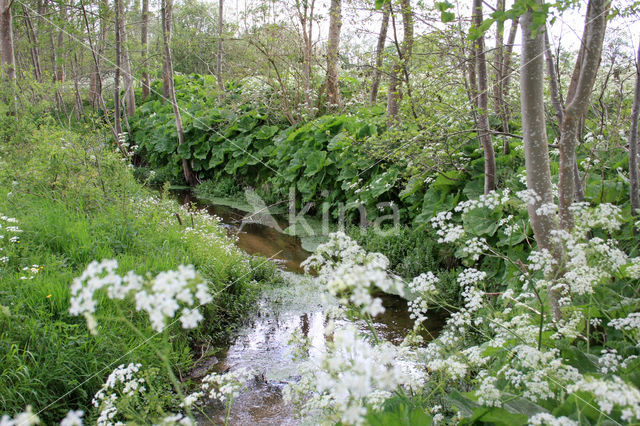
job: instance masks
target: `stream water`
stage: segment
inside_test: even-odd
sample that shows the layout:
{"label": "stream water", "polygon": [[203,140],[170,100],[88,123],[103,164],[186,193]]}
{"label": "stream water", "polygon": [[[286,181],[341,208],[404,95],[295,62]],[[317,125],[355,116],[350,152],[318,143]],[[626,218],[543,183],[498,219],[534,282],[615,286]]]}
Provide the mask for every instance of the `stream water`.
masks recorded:
{"label": "stream water", "polygon": [[[321,350],[325,340],[325,331],[329,312],[337,307],[336,302],[327,298],[314,278],[300,275],[302,271],[300,264],[310,254],[301,248],[299,240],[263,225],[251,224],[240,227],[243,213],[227,207],[216,205],[207,205],[209,212],[221,218],[230,233],[236,235],[238,246],[249,253],[276,259],[281,266],[288,285],[267,290],[260,299],[255,314],[237,334],[229,347],[214,358],[202,361],[194,371],[196,379],[210,371],[225,372],[245,367],[256,372],[256,377],[243,390],[233,404],[228,425],[293,425],[313,423],[311,419],[306,420],[295,418],[293,408],[285,403],[282,397],[282,390],[288,382],[297,379],[300,361],[294,360],[295,348],[288,343],[293,332],[300,332],[312,341],[312,350]],[[381,295],[386,311],[374,319],[374,326],[379,336],[398,344],[412,327],[405,299],[389,295]],[[225,424],[225,411],[221,403],[210,403],[203,411],[207,414],[198,420],[200,424]],[[431,330],[438,331],[444,322],[444,317],[432,316],[431,323],[424,324]],[[337,321],[337,326],[351,322],[345,318]],[[362,330],[366,330],[367,324],[355,322]],[[195,202],[187,195],[182,202]]]}

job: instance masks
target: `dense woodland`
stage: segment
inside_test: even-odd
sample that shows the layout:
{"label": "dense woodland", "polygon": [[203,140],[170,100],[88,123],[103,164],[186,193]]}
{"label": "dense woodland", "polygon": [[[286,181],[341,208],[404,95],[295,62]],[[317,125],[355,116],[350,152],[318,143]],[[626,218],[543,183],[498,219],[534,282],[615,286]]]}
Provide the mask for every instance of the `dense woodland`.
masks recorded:
{"label": "dense woodland", "polygon": [[[273,386],[269,372],[233,368],[196,375],[212,357],[221,355],[268,291],[308,282],[339,306],[325,317],[326,330],[321,346],[303,330],[292,334],[289,346],[303,360],[298,372],[282,381],[278,396],[294,415],[264,423],[405,425],[450,424],[547,425],[640,423],[640,303],[638,122],[640,110],[640,3],[628,0],[487,0],[257,0],[238,2],[191,0],[0,0],[0,425],[57,424],[243,424],[232,416],[233,405],[256,380]],[[302,264],[309,276],[288,275],[270,257],[245,254],[222,220],[199,207],[222,202],[254,215],[267,211],[279,219],[265,224],[298,238],[310,255]],[[410,324],[399,343],[379,334],[376,321],[385,311],[382,293],[394,294],[406,308]],[[201,204],[178,204],[176,191],[189,191]],[[223,419],[210,417],[212,403],[220,405]],[[444,318],[436,329],[428,319]]]}

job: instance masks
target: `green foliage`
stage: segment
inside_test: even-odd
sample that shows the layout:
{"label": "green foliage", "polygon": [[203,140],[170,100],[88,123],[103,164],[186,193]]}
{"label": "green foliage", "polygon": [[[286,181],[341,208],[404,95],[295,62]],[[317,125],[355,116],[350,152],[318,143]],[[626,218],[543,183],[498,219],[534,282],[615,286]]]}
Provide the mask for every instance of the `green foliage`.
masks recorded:
{"label": "green foliage", "polygon": [[[217,300],[205,312],[205,326],[190,334],[176,325],[167,328],[172,343],[166,354],[175,371],[186,371],[192,364],[190,347],[199,341],[220,339],[228,334],[230,328],[250,307],[256,292],[255,278],[264,282],[272,279],[273,270],[271,266],[248,265],[244,256],[212,245],[203,237],[185,232],[173,215],[179,206],[169,201],[147,202],[149,195],[134,179],[132,174],[100,133],[92,133],[87,129],[72,131],[44,122],[29,125],[30,117],[5,117],[0,127],[17,126],[24,130],[18,138],[7,137],[3,145],[0,178],[0,213],[15,218],[21,230],[19,244],[0,239],[3,255],[10,259],[0,267],[0,352],[5,357],[0,367],[0,404],[5,412],[21,412],[28,403],[36,410],[47,408],[41,415],[43,422],[51,424],[63,417],[68,409],[82,409],[89,413],[91,398],[116,365],[137,361],[150,368],[149,385],[160,392],[146,408],[157,411],[177,409],[175,397],[168,389],[167,370],[152,348],[160,343],[161,337],[150,328],[148,319],[126,303],[118,303],[105,299],[100,301],[100,330],[97,336],[90,335],[83,318],[69,316],[69,284],[94,259],[116,258],[122,273],[132,269],[142,274],[174,269],[180,264],[194,264],[210,282]],[[122,314],[138,331],[133,333],[126,323],[118,319]],[[224,230],[217,228],[210,231],[224,236]],[[28,272],[33,265],[38,265],[36,272]]]}

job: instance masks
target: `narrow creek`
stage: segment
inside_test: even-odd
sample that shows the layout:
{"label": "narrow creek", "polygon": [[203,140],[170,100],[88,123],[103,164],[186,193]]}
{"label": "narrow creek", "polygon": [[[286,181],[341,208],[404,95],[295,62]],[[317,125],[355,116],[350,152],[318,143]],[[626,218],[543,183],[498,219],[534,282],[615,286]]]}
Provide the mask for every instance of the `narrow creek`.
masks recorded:
{"label": "narrow creek", "polygon": [[[294,359],[295,349],[288,343],[292,334],[299,331],[312,342],[312,350],[321,350],[324,344],[329,311],[337,307],[337,303],[323,296],[323,291],[314,278],[302,275],[300,264],[310,254],[302,249],[299,239],[279,232],[273,228],[258,224],[241,225],[244,213],[225,206],[205,204],[200,203],[188,194],[182,194],[180,198],[183,203],[192,202],[206,208],[213,215],[220,217],[228,232],[237,237],[237,245],[249,254],[273,258],[280,266],[289,285],[267,290],[260,299],[255,313],[239,331],[226,349],[210,359],[197,365],[192,375],[196,380],[211,371],[225,372],[245,367],[256,372],[256,376],[243,390],[232,406],[228,425],[296,425],[313,423],[312,419],[302,419],[296,418],[293,408],[282,399],[282,391],[287,383],[298,378],[298,372],[301,361]],[[374,319],[374,326],[379,336],[399,344],[412,326],[405,299],[390,295],[381,295],[386,311]],[[219,403],[211,403],[204,408],[206,415],[198,419],[198,424],[225,424],[225,408]],[[435,316],[425,325],[435,332],[443,326],[444,317]],[[337,321],[336,325],[344,325],[351,322],[345,318]],[[355,323],[362,331],[367,329],[366,323]]]}

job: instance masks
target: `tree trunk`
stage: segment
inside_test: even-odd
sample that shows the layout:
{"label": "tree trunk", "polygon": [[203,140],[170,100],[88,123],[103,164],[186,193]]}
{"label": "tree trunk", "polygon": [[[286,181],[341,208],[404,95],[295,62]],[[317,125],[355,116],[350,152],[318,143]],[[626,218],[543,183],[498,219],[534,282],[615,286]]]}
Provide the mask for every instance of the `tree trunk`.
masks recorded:
{"label": "tree trunk", "polygon": [[[484,152],[484,171],[485,175],[484,186],[484,193],[486,194],[495,189],[495,183],[496,165],[495,154],[492,142],[488,112],[488,80],[486,59],[484,49],[484,36],[480,36],[474,43],[478,85],[478,136]],[[479,27],[483,22],[482,0],[473,0],[473,25]]]}
{"label": "tree trunk", "polygon": [[[563,107],[558,80],[558,74],[551,49],[547,28],[545,28],[545,57],[547,72],[550,82],[550,92],[552,103],[558,126],[558,134],[562,126],[563,118]],[[577,159],[574,154],[573,166],[574,196],[576,201],[584,201],[584,194],[578,168]],[[579,129],[584,126],[584,115],[580,121]]]}
{"label": "tree trunk", "polygon": [[[173,0],[161,0],[164,6],[162,18],[163,44],[168,44],[170,49],[172,34],[172,16]],[[163,56],[163,97],[164,101],[169,101],[171,97],[170,91],[173,90],[173,73],[172,64],[167,64],[168,57],[165,52]]]}
{"label": "tree trunk", "polygon": [[[64,36],[65,34],[64,29],[61,28],[58,32],[57,37],[57,52],[56,57],[57,57],[55,74],[56,72],[56,81],[61,83],[65,81],[65,74],[64,61],[60,61],[60,56],[61,52],[64,52]],[[62,23],[66,23],[67,19],[67,8],[65,4],[60,4],[60,15]]]}
{"label": "tree trunk", "polygon": [[127,116],[133,116],[136,110],[135,97],[129,54],[127,45],[126,22],[126,15],[123,0],[116,0],[116,7],[118,8],[119,20],[119,25],[117,29],[120,36],[120,62],[122,69],[123,79],[125,87],[125,94],[126,112]]}
{"label": "tree trunk", "polygon": [[[503,78],[502,73],[504,58],[504,22],[498,21],[496,24],[496,32],[495,36],[496,40],[493,79],[493,103],[495,115],[500,116],[502,109],[502,80]],[[496,11],[499,12],[504,12],[505,8],[505,0],[497,0]]]}
{"label": "tree trunk", "polygon": [[[520,78],[521,96],[522,129],[524,141],[525,162],[527,174],[527,187],[533,194],[527,206],[529,211],[530,221],[538,246],[539,250],[547,250],[557,259],[561,258],[558,246],[552,240],[552,231],[558,228],[554,215],[538,214],[541,205],[554,202],[550,170],[544,106],[544,46],[543,33],[539,30],[534,38],[532,13],[530,10],[521,18],[522,35],[521,74]],[[558,296],[554,291],[550,291],[549,296],[555,319],[560,319],[561,314],[558,302]],[[543,0],[536,0],[536,5],[541,5]]]}
{"label": "tree trunk", "polygon": [[559,147],[560,152],[558,194],[558,206],[561,228],[567,230],[572,229],[574,222],[570,207],[573,201],[575,188],[574,183],[575,176],[576,150],[577,137],[581,117],[586,114],[589,104],[589,99],[599,67],[609,5],[607,0],[590,0],[588,6],[581,46],[567,97],[567,105],[564,110]]}
{"label": "tree trunk", "polygon": [[311,0],[310,5],[307,0],[296,0],[296,10],[301,27],[304,46],[303,51],[303,76],[304,96],[309,114],[312,110],[313,106],[311,95],[311,73],[312,69],[311,64],[313,56],[313,41],[312,41],[315,0]]}
{"label": "tree trunk", "polygon": [[326,83],[328,110],[335,110],[339,108],[340,102],[339,75],[338,68],[338,58],[340,38],[340,32],[342,24],[341,9],[341,0],[331,0],[330,13],[330,18],[328,42]]}
{"label": "tree trunk", "polygon": [[[630,198],[632,214],[636,221],[640,214],[639,184],[638,169],[638,123],[640,112],[640,66],[637,61],[640,61],[640,43],[636,60],[636,76],[635,87],[631,117],[629,140],[629,167],[630,189]],[[637,234],[639,230],[634,225],[634,232]]]}
{"label": "tree trunk", "polygon": [[395,21],[392,8],[390,11],[390,15],[392,22],[394,33],[394,38],[398,54],[398,58],[395,62],[389,77],[389,90],[387,98],[387,116],[389,123],[397,121],[399,112],[399,102],[402,97],[402,81],[400,77],[402,72],[408,75],[409,62],[411,58],[413,45],[413,13],[411,7],[410,0],[401,0],[400,4],[403,23],[403,33],[404,37],[402,43],[398,44],[396,33]]}
{"label": "tree trunk", "polygon": [[[172,104],[176,123],[176,128],[178,136],[178,145],[184,144],[184,131],[181,116],[176,97],[174,85],[173,74],[172,60],[170,43],[171,11],[173,5],[172,0],[162,0],[161,10],[162,16],[163,43],[164,49],[164,62],[167,66],[165,78],[164,82],[169,93],[169,99]],[[182,157],[183,172],[186,183],[192,186],[197,183],[197,179],[188,160]]]}
{"label": "tree trunk", "polygon": [[118,141],[120,141],[122,132],[121,119],[121,106],[120,85],[121,63],[121,57],[122,59],[121,51],[120,12],[120,8],[118,3],[123,0],[116,0],[115,9],[115,65],[114,88],[114,95],[113,99],[114,103],[114,118],[115,130],[117,134]]}
{"label": "tree trunk", "polygon": [[222,62],[223,40],[223,22],[224,0],[219,0],[218,21],[218,39],[216,61],[216,76],[219,90],[221,94],[224,93],[225,88],[224,84],[224,80],[222,72]]}
{"label": "tree trunk", "polygon": [[[511,114],[510,108],[507,102],[510,85],[510,78],[512,73],[511,66],[512,54],[518,27],[519,25],[519,17],[516,17],[511,26],[507,41],[506,47],[504,52],[501,76],[502,74],[501,85],[502,108],[501,115],[502,123],[504,131],[508,133],[509,131],[509,121]],[[503,154],[505,155],[509,154],[510,150],[509,142],[506,137],[503,144]]]}
{"label": "tree trunk", "polygon": [[383,64],[383,57],[388,28],[390,11],[390,8],[384,8],[380,31],[378,37],[376,49],[375,65],[370,96],[370,104],[374,105],[376,102],[382,73],[381,69]]}
{"label": "tree trunk", "polygon": [[124,156],[127,154],[120,143],[117,131],[112,125],[104,100],[102,92],[102,82],[99,64],[99,55],[93,42],[91,35],[91,31],[83,0],[80,0],[80,6],[85,27],[87,34],[87,38],[94,62],[95,69],[97,70],[95,77],[96,76],[97,87],[101,89],[96,92],[98,102],[102,109],[104,116],[104,118],[111,130],[115,141]]}
{"label": "tree trunk", "polygon": [[149,7],[149,0],[142,0],[141,29],[141,37],[142,59],[143,64],[142,67],[142,96],[144,100],[150,95],[150,77],[148,69],[149,66],[148,61],[149,52],[148,39]]}
{"label": "tree trunk", "polygon": [[10,89],[9,97],[13,105],[12,109],[13,113],[17,113],[17,95],[16,91],[17,83],[15,59],[12,21],[11,0],[0,0],[0,70],[6,79],[9,81]]}
{"label": "tree trunk", "polygon": [[26,5],[22,4],[23,11],[27,37],[30,44],[30,51],[33,69],[34,78],[39,82],[42,82],[42,74],[38,43],[37,35],[33,25],[29,11]]}
{"label": "tree trunk", "polygon": [[14,51],[13,29],[12,25],[11,0],[0,0],[0,40],[1,64],[4,72],[9,79],[15,83],[16,81],[15,56]]}
{"label": "tree trunk", "polygon": [[545,50],[545,58],[547,74],[549,78],[550,86],[550,93],[553,107],[558,125],[558,129],[561,127],[563,119],[563,110],[558,81],[553,55],[551,49],[548,32],[548,28],[545,28],[544,34]]}
{"label": "tree trunk", "polygon": [[81,96],[80,92],[79,79],[79,67],[78,56],[76,52],[74,52],[74,60],[72,63],[72,72],[74,84],[74,90],[76,109],[76,117],[78,120],[84,116],[84,107]]}

